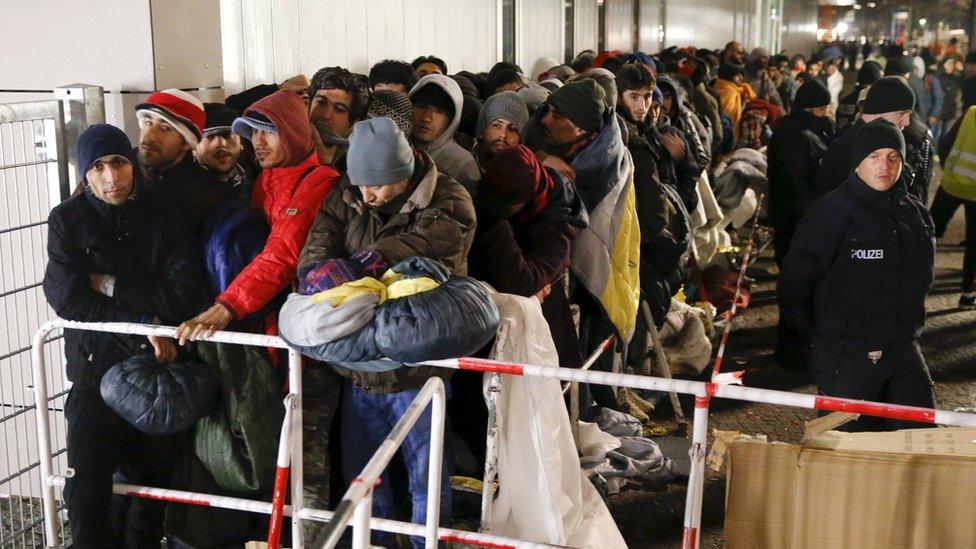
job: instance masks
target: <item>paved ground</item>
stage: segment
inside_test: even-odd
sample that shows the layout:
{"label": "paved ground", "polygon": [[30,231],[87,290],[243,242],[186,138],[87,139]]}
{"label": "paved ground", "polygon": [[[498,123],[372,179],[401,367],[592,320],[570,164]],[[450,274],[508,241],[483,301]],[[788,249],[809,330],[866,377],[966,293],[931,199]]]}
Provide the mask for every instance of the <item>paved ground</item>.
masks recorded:
{"label": "paved ground", "polygon": [[[976,311],[963,311],[956,308],[963,248],[954,245],[940,244],[936,260],[935,285],[927,301],[928,317],[922,341],[924,353],[932,372],[939,408],[976,407],[976,347],[973,343],[973,328],[976,323]],[[731,336],[726,355],[726,369],[745,369],[744,383],[748,386],[811,393],[816,390],[810,376],[779,369],[772,354],[778,315],[775,300],[775,265],[768,250],[757,262],[750,307],[740,317],[741,323]],[[685,485],[672,485],[661,491],[628,491],[612,497],[609,503],[613,514],[631,547],[679,547],[686,489]],[[805,410],[735,402],[718,399],[712,403],[709,429],[736,430],[746,433],[767,435],[770,440],[798,442],[805,422],[813,418],[815,413]],[[725,488],[724,476],[709,471],[704,495],[702,547],[722,547]],[[953,221],[943,243],[957,244],[964,238],[961,212]],[[663,402],[656,414],[664,419],[671,414],[670,406]],[[681,399],[686,414],[690,414],[692,407],[691,399]]]}

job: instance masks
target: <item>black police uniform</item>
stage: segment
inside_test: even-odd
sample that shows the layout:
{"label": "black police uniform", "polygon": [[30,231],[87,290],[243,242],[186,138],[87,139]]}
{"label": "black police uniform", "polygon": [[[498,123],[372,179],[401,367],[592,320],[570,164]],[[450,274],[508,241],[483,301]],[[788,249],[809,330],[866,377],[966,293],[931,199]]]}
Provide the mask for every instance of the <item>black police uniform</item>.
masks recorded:
{"label": "black police uniform", "polygon": [[[845,183],[812,206],[799,225],[781,274],[779,291],[785,314],[813,335],[812,364],[821,394],[934,408],[932,382],[918,343],[925,317],[924,302],[933,282],[934,230],[930,216],[922,203],[907,191],[902,180],[887,192],[873,190],[853,172]],[[848,430],[874,430],[906,428],[918,425],[908,422],[863,418],[845,426]]]}

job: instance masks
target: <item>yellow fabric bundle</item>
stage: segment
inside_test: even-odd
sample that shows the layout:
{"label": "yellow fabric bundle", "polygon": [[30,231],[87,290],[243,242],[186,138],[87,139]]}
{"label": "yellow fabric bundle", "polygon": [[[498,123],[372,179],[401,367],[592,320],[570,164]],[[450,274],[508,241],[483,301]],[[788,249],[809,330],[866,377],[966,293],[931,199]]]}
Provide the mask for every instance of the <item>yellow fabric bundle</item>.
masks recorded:
{"label": "yellow fabric bundle", "polygon": [[370,277],[365,277],[358,280],[349,282],[328,290],[314,294],[310,298],[312,303],[321,303],[328,301],[334,308],[342,305],[346,300],[369,294],[376,295],[380,305],[389,299],[396,299],[413,295],[438,288],[440,284],[428,277],[423,277],[404,279],[402,275],[389,269],[380,280]]}

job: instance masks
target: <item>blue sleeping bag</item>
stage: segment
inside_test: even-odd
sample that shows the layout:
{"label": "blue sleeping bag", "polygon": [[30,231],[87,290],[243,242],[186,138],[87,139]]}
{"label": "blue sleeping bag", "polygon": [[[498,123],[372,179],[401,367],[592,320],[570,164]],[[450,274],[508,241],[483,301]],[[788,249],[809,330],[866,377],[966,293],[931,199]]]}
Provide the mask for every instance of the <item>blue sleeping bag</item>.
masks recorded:
{"label": "blue sleeping bag", "polygon": [[436,260],[414,256],[395,265],[390,269],[404,278],[427,277],[439,284],[436,288],[379,303],[373,295],[352,298],[335,308],[329,302],[311,303],[311,296],[290,295],[279,316],[280,335],[287,343],[307,356],[358,371],[384,371],[397,368],[412,362],[467,356],[477,351],[494,337],[499,320],[499,313],[488,293],[476,280],[465,277],[452,277],[446,266]]}
{"label": "blue sleeping bag", "polygon": [[263,217],[248,204],[230,200],[217,203],[207,214],[201,232],[206,270],[210,290],[218,294],[226,290],[235,277],[263,250],[270,231]]}
{"label": "blue sleeping bag", "polygon": [[214,369],[202,363],[177,361],[159,365],[151,354],[139,354],[115,365],[103,375],[100,385],[100,393],[107,406],[129,423],[141,431],[153,435],[165,435],[179,432],[191,426],[215,407],[220,396],[220,383]]}

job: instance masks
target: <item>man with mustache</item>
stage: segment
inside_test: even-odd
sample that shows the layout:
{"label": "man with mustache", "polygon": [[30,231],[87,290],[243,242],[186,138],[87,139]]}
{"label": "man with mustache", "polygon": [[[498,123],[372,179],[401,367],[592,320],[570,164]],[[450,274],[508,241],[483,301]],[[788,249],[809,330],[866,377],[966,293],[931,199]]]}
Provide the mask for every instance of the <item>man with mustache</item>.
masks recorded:
{"label": "man with mustache", "polygon": [[220,181],[225,183],[229,186],[234,197],[244,202],[249,202],[255,176],[253,164],[242,160],[244,150],[239,136],[231,132],[231,125],[237,117],[236,111],[219,103],[205,103],[206,121],[202,137],[194,152],[197,162],[211,173]]}
{"label": "man with mustache", "polygon": [[270,227],[270,234],[264,248],[216,299],[216,303],[206,311],[180,325],[178,335],[181,344],[196,339],[202,334],[224,329],[233,320],[240,320],[261,310],[279,293],[289,287],[295,276],[299,252],[318,209],[340,175],[332,168],[321,166],[312,140],[312,129],[306,116],[302,98],[293,92],[279,91],[253,104],[232,126],[234,133],[252,142],[256,158],[262,168],[251,195],[251,205],[262,214]]}
{"label": "man with mustache", "polygon": [[[935,406],[932,382],[918,343],[925,320],[925,300],[933,280],[935,229],[924,204],[907,190],[903,169],[906,146],[902,131],[887,120],[878,119],[857,127],[851,151],[852,172],[843,184],[814,204],[800,222],[783,267],[778,290],[785,315],[813,337],[812,362],[820,394],[931,408]],[[864,418],[841,427],[853,431],[906,429],[921,426],[905,421]]]}
{"label": "man with mustache", "polygon": [[487,168],[488,162],[502,149],[520,144],[522,130],[529,117],[528,109],[523,99],[516,91],[504,91],[489,97],[485,102],[480,111],[476,128],[477,140],[473,152],[482,175]]}
{"label": "man with mustache", "polygon": [[[82,191],[54,208],[49,217],[48,260],[43,282],[44,295],[58,316],[72,321],[105,322],[175,323],[204,304],[207,297],[201,263],[195,253],[192,231],[170,206],[146,187],[138,172],[136,154],[123,131],[108,124],[95,124],[78,136],[77,157]],[[64,330],[67,375],[72,384],[65,409],[67,424],[67,460],[74,473],[66,480],[65,495],[75,548],[136,547],[158,547],[163,534],[164,504],[135,498],[130,500],[112,498],[113,474],[122,473],[126,482],[164,487],[169,484],[174,444],[173,438],[150,436],[136,429],[107,406],[99,391],[103,375],[111,366],[138,354],[152,354],[159,363],[176,360],[177,350],[172,339]]]}
{"label": "man with mustache", "polygon": [[205,110],[202,102],[191,94],[178,89],[168,89],[151,94],[145,103],[137,105],[136,112],[140,127],[139,164],[148,187],[155,189],[176,210],[183,211],[194,230],[198,229],[207,212],[216,204],[230,196],[230,186],[220,181],[210,172],[195,161],[193,152],[200,142],[206,118]]}
{"label": "man with mustache", "polygon": [[309,104],[308,116],[321,142],[316,144],[319,151],[319,159],[323,164],[331,166],[340,172],[345,172],[345,156],[348,149],[348,139],[354,124],[365,117],[370,99],[369,83],[363,75],[355,74],[341,67],[325,67],[314,74],[308,89]]}

